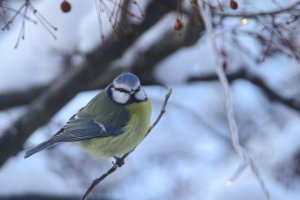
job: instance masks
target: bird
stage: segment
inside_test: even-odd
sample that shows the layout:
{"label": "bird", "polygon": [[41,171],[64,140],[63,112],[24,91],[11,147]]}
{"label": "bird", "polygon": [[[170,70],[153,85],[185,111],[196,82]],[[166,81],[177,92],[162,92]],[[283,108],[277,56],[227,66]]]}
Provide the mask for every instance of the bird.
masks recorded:
{"label": "bird", "polygon": [[143,139],[147,133],[150,127],[151,107],[151,102],[141,85],[139,78],[131,72],[124,72],[119,75],[103,90],[92,99],[88,103],[69,119],[67,123],[55,134],[49,139],[26,151],[24,158],[27,158],[36,153],[62,142],[75,142],[96,159],[105,159],[112,157],[118,161],[122,156],[132,151]]}

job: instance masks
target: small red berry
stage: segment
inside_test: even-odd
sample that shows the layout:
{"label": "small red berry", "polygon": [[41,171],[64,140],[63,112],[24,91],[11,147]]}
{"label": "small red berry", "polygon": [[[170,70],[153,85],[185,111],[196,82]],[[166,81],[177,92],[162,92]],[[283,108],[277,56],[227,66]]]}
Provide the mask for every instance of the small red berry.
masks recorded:
{"label": "small red berry", "polygon": [[230,8],[234,10],[236,10],[238,7],[238,3],[234,0],[230,0]]}
{"label": "small red berry", "polygon": [[180,32],[182,30],[183,26],[183,24],[181,20],[177,18],[174,26],[174,30],[178,32]]}
{"label": "small red berry", "polygon": [[61,10],[65,13],[70,12],[71,8],[71,4],[66,0],[64,0],[61,4],[60,6]]}

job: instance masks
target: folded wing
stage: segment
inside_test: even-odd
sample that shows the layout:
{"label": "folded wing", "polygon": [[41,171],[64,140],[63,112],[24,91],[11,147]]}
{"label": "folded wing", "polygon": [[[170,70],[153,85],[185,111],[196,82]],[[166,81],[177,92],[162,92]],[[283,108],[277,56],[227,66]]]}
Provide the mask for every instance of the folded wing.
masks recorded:
{"label": "folded wing", "polygon": [[84,118],[74,115],[68,122],[66,126],[61,129],[52,137],[48,140],[30,149],[26,152],[24,157],[26,158],[42,150],[50,147],[60,142],[69,142],[80,141],[95,138],[99,138],[112,136],[116,136],[121,134],[124,127],[124,125],[120,124],[105,124],[92,118]]}

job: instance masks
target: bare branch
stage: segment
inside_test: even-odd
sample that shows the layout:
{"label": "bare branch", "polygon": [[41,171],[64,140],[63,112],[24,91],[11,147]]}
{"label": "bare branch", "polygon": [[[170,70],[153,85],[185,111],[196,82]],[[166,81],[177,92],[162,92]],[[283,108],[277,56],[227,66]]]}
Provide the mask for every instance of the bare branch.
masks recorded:
{"label": "bare branch", "polygon": [[158,123],[163,115],[166,111],[166,107],[169,99],[172,93],[172,89],[170,88],[169,88],[167,93],[165,97],[164,103],[163,103],[161,111],[156,119],[153,124],[152,124],[147,132],[146,136],[145,137],[149,134]]}
{"label": "bare branch", "polygon": [[[96,186],[100,183],[108,176],[118,169],[118,165],[117,164],[113,164],[113,166],[105,173],[98,178],[94,180],[93,181],[92,183],[88,188],[82,197],[81,200],[86,200],[88,196]],[[127,155],[126,153],[125,155]]]}
{"label": "bare branch", "polygon": [[[293,31],[299,26],[300,20],[300,2],[298,1],[286,7],[273,10],[266,11],[242,12],[237,13],[235,12],[221,12],[211,6],[215,19],[213,23],[214,27],[221,30],[222,34],[229,33],[233,35],[237,33],[241,33],[247,37],[251,37],[259,42],[262,49],[262,53],[257,55],[255,59],[258,63],[262,62],[268,57],[272,55],[277,52],[282,53],[297,60],[300,60],[300,47],[298,43],[294,41],[297,36],[297,32]],[[247,57],[249,54],[245,52],[245,48],[242,48],[243,42],[235,37],[231,39],[226,39],[226,43],[230,43],[240,49]],[[241,23],[231,27],[226,26],[225,20],[229,18],[241,18]],[[256,24],[256,28],[251,31],[246,31],[242,28],[240,28],[242,24],[248,24],[249,19]]]}
{"label": "bare branch", "polygon": [[[106,172],[98,178],[94,180],[93,180],[92,184],[91,184],[83,195],[81,199],[82,200],[86,200],[88,196],[97,185],[101,183],[104,179],[114,172],[124,164],[124,162],[125,158],[131,154],[135,149],[130,152],[127,153],[120,158],[122,160],[118,163],[114,163],[112,167]],[[144,138],[144,140],[158,123],[165,112],[168,101],[172,92],[172,89],[168,89],[168,93],[166,94],[165,99],[160,112],[158,116],[154,122],[150,127],[147,132]],[[122,163],[120,166],[120,162]]]}
{"label": "bare branch", "polygon": [[37,86],[35,87],[23,90],[13,91],[2,93],[0,95],[0,111],[3,110],[13,107],[31,103],[34,99],[38,97],[43,91],[47,89],[48,86]]}
{"label": "bare branch", "polygon": [[[21,39],[24,40],[25,38],[25,28],[26,20],[33,22],[35,24],[37,24],[37,22],[40,22],[43,27],[50,33],[55,40],[56,38],[54,32],[58,29],[50,23],[33,5],[30,0],[24,0],[24,3],[16,10],[12,8],[7,5],[3,5],[1,1],[0,7],[1,5],[2,9],[2,13],[3,11],[10,11],[15,12],[13,16],[8,20],[6,20],[6,22],[2,30],[7,30],[9,29],[11,24],[15,21],[18,16],[22,17],[22,20],[21,27],[17,41],[15,45],[15,48],[17,48]],[[29,10],[30,11],[31,11],[34,16],[35,16],[36,20],[31,19],[28,15]]]}
{"label": "bare branch", "polygon": [[[216,12],[215,10],[215,14],[224,17],[238,17],[243,18],[241,17],[250,18],[256,18],[260,16],[269,16],[281,14],[285,13],[289,13],[291,10],[295,10],[295,12],[298,5],[299,7],[300,3],[299,1],[298,1],[293,4],[285,8],[268,11],[252,12],[247,13],[249,12],[235,13],[237,12],[232,13]],[[299,10],[298,11],[299,13]]]}

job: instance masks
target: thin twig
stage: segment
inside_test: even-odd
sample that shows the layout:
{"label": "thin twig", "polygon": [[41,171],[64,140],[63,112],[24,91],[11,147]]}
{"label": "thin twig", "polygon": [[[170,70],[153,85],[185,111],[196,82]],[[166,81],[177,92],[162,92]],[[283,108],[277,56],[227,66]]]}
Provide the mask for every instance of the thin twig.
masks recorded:
{"label": "thin twig", "polygon": [[295,3],[288,6],[289,7],[273,10],[268,11],[252,12],[232,13],[217,12],[214,14],[224,17],[238,17],[255,18],[255,19],[259,16],[270,16],[284,13],[288,13],[292,10],[294,10],[298,5],[299,7],[300,3],[299,1]]}
{"label": "thin twig", "polygon": [[108,176],[118,169],[118,165],[114,164],[113,165],[108,171],[98,178],[94,180],[93,181],[92,183],[86,191],[82,197],[81,200],[86,200],[91,191],[101,182]]}
{"label": "thin twig", "polygon": [[[300,0],[291,4],[283,6],[277,6],[278,8],[274,9],[270,9],[266,11],[259,11],[255,10],[246,12],[244,11],[236,12],[222,11],[222,12],[217,9],[206,3],[210,7],[214,17],[213,24],[214,27],[219,29],[221,33],[225,35],[225,33],[229,34],[237,31],[247,33],[251,32],[246,36],[258,41],[261,47],[262,53],[254,56],[257,63],[263,62],[266,58],[271,56],[278,52],[284,54],[297,60],[300,60],[300,54],[299,56],[300,47],[298,43],[293,41],[293,37],[297,36],[296,32],[294,31],[300,18]],[[234,18],[241,19],[241,22],[236,24],[235,26],[228,26],[225,21],[230,18]],[[238,42],[227,40],[224,42],[229,43],[233,42],[234,46],[243,51],[241,48],[242,44],[245,43],[239,36]],[[253,31],[245,31],[244,26],[239,25],[245,25],[249,22],[255,23],[256,27]],[[244,53],[249,58],[249,54],[244,52]],[[246,29],[250,28],[249,25]],[[250,50],[251,49],[247,47]]]}
{"label": "thin twig", "polygon": [[[88,196],[93,189],[107,177],[114,172],[124,164],[124,161],[127,156],[132,153],[135,149],[131,150],[133,151],[127,153],[120,158],[122,164],[115,162],[117,163],[113,163],[113,166],[106,172],[98,178],[94,180],[85,192],[82,197],[81,200],[86,200]],[[153,129],[158,123],[165,112],[168,101],[172,92],[172,89],[170,88],[169,87],[168,92],[165,97],[164,104],[163,102],[162,108],[158,116],[154,122],[150,127],[147,132],[144,138],[144,140],[147,136]]]}
{"label": "thin twig", "polygon": [[169,99],[172,92],[172,89],[170,88],[169,87],[168,92],[165,97],[164,104],[163,102],[162,108],[157,118],[154,122],[150,127],[148,130],[146,135],[144,136],[146,137],[158,123],[163,115],[166,111],[166,107]]}

